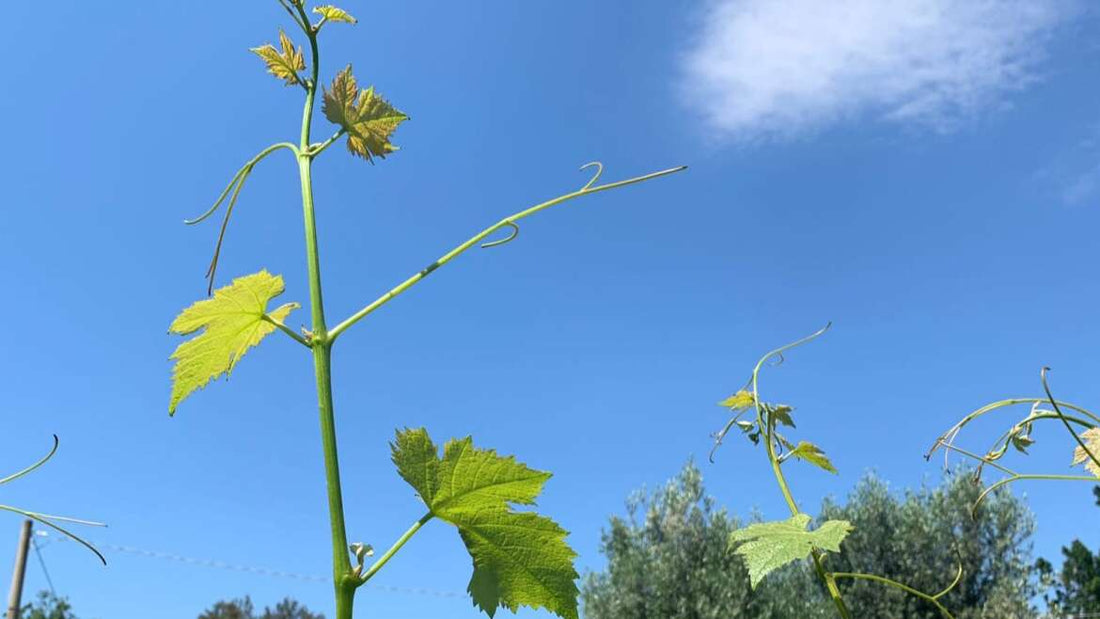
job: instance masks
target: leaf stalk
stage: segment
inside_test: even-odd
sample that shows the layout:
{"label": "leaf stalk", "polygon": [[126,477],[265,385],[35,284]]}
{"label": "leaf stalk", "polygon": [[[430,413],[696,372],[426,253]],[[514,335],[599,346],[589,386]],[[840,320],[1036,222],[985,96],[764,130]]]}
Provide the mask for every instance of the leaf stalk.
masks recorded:
{"label": "leaf stalk", "polygon": [[358,582],[358,587],[370,580],[424,525],[435,517],[432,513],[428,512],[416,522],[366,571]]}

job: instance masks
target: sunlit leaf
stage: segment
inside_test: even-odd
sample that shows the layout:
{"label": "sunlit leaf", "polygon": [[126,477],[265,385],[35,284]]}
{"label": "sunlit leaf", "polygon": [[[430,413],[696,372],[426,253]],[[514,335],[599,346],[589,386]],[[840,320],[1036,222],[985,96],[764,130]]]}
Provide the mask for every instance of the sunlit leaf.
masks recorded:
{"label": "sunlit leaf", "polygon": [[456,526],[473,560],[474,570],[468,589],[476,605],[491,617],[500,606],[515,612],[522,606],[545,609],[566,619],[578,619],[576,579],[578,575],[573,566],[575,552],[564,542],[567,532],[551,520],[535,513],[514,511],[510,505],[532,505],[551,474],[528,468],[511,457],[501,457],[494,451],[474,448],[471,438],[447,441],[442,459],[425,429],[400,431],[391,446],[393,460],[400,474],[417,492],[434,516]]}
{"label": "sunlit leaf", "polygon": [[814,465],[831,473],[837,473],[837,470],[821,449],[817,446],[811,443],[804,441],[800,441],[796,447],[790,452],[790,456]]}
{"label": "sunlit leaf", "polygon": [[360,91],[350,65],[335,77],[330,89],[325,90],[323,98],[323,110],[327,119],[343,128],[348,133],[347,145],[349,152],[373,162],[373,156],[382,158],[399,149],[390,142],[391,136],[400,124],[409,118],[374,92],[373,86]]}
{"label": "sunlit leaf", "polygon": [[[1100,478],[1100,465],[1090,458],[1088,454],[1081,446],[1077,446],[1074,452],[1074,456],[1072,464],[1075,466],[1084,464],[1087,470],[1099,478]],[[1081,437],[1093,455],[1100,458],[1100,427],[1094,427],[1081,433]]]}
{"label": "sunlit leaf", "polygon": [[172,334],[187,335],[203,330],[200,334],[178,346],[170,358],[176,361],[173,371],[173,382],[169,410],[172,415],[181,401],[193,392],[204,387],[212,380],[223,374],[229,375],[246,352],[274,330],[277,326],[264,319],[265,313],[272,321],[281,322],[300,305],[289,302],[268,313],[266,308],[269,301],[284,291],[284,284],[281,276],[274,276],[265,271],[236,279],[230,285],[216,290],[211,298],[199,301],[187,308],[174,320],[169,329]]}
{"label": "sunlit leaf", "polygon": [[297,71],[305,70],[304,56],[301,47],[296,48],[288,36],[281,29],[279,34],[281,51],[277,49],[270,43],[250,50],[264,60],[269,73],[285,81],[287,85],[294,85],[303,83]]}
{"label": "sunlit leaf", "polygon": [[752,393],[746,390],[739,390],[738,392],[722,401],[717,405],[735,410],[745,409],[754,406],[754,399]]}
{"label": "sunlit leaf", "polygon": [[342,9],[331,5],[315,7],[312,12],[322,15],[328,22],[340,22],[352,24],[356,24],[358,20]]}
{"label": "sunlit leaf", "polygon": [[750,585],[754,589],[767,574],[791,562],[809,557],[814,548],[838,553],[840,544],[853,528],[848,521],[829,520],[814,532],[806,530],[812,518],[805,514],[798,514],[787,520],[754,524],[731,533],[729,540],[731,546],[737,544],[736,553],[744,558],[750,577]]}

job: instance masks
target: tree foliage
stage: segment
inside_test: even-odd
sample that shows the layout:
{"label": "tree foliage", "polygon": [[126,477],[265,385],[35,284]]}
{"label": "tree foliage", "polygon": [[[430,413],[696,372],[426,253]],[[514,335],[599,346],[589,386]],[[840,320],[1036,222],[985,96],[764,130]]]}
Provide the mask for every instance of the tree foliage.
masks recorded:
{"label": "tree foliage", "polygon": [[312,613],[303,605],[288,597],[277,603],[274,609],[266,606],[262,614],[257,615],[250,597],[247,596],[241,599],[220,601],[199,615],[198,619],[324,619],[324,615]]}
{"label": "tree foliage", "polygon": [[[581,592],[585,615],[589,619],[682,619],[801,618],[827,617],[830,607],[810,575],[798,564],[777,570],[752,593],[749,575],[741,559],[727,549],[730,535],[739,528],[739,522],[705,493],[701,471],[690,461],[677,477],[653,494],[637,493],[627,501],[627,518],[612,517],[609,530],[604,531],[601,549],[608,559],[607,570],[587,575]],[[816,605],[818,612],[806,612]]]}
{"label": "tree foliage", "polygon": [[[821,517],[849,519],[856,528],[846,540],[842,553],[830,557],[830,569],[838,571],[859,571],[880,574],[924,591],[941,591],[950,584],[960,563],[963,570],[961,582],[940,601],[960,619],[987,619],[1024,618],[1036,616],[1029,600],[1038,592],[1033,577],[1030,539],[1034,531],[1034,518],[1024,503],[1005,490],[991,494],[973,517],[971,509],[982,489],[969,474],[957,472],[946,477],[939,487],[905,491],[900,497],[882,480],[871,475],[863,479],[849,496],[846,506],[827,500]],[[941,619],[941,615],[926,602],[871,582],[840,582],[846,598],[857,616],[914,619]]]}
{"label": "tree foliage", "polygon": [[[605,571],[587,574],[581,594],[587,619],[818,619],[836,615],[806,560],[775,571],[752,592],[748,573],[739,558],[727,551],[727,541],[741,524],[706,495],[699,469],[689,462],[677,478],[652,495],[637,494],[628,501],[627,518],[613,517],[603,536],[602,551],[609,561]],[[932,592],[946,588],[953,576],[960,559],[965,571],[959,587],[944,599],[959,619],[1029,618],[1037,615],[1027,602],[1036,592],[1029,556],[1033,519],[1025,504],[1008,493],[995,493],[972,520],[969,509],[979,491],[968,475],[951,475],[939,486],[896,494],[880,479],[870,475],[860,482],[844,504],[826,500],[819,522],[840,519],[850,521],[854,528],[837,553],[830,553],[826,560],[829,570],[874,572]],[[939,619],[938,612],[923,601],[874,583],[839,581],[855,616],[879,619]]]}
{"label": "tree foliage", "polygon": [[[1071,615],[1087,615],[1100,612],[1100,548],[1095,553],[1079,540],[1074,540],[1069,547],[1062,547],[1063,564],[1059,573],[1053,574],[1053,566],[1047,561],[1041,558],[1037,563],[1037,568],[1051,581],[1052,591],[1046,596],[1051,612],[1054,616]],[[1096,487],[1093,492],[1100,507],[1100,487]]]}
{"label": "tree foliage", "polygon": [[23,606],[18,617],[22,619],[78,619],[72,610],[67,598],[59,597],[48,591],[41,591],[34,602]]}

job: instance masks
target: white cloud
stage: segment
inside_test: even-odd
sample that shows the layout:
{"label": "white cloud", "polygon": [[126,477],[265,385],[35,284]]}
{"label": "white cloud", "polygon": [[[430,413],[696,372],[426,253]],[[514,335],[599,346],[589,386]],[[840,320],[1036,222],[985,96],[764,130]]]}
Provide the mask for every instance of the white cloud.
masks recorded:
{"label": "white cloud", "polygon": [[712,127],[728,137],[743,139],[789,137],[864,115],[946,131],[983,110],[1005,106],[1009,94],[1032,83],[1049,34],[1072,13],[1074,0],[711,0],[703,13],[699,35],[685,58],[684,93],[690,105],[700,111]]}

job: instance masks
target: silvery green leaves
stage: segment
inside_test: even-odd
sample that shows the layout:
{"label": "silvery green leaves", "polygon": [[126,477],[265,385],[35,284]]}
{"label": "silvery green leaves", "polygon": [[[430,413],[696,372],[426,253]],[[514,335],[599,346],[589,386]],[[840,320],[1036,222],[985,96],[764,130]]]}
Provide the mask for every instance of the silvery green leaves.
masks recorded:
{"label": "silvery green leaves", "polygon": [[818,529],[811,531],[807,530],[811,517],[805,514],[798,514],[787,520],[754,524],[731,533],[729,540],[731,548],[736,547],[735,552],[743,558],[750,575],[750,584],[754,589],[767,574],[789,563],[809,557],[814,550],[838,552],[840,544],[853,528],[849,522],[834,520],[823,523]]}
{"label": "silvery green leaves", "polygon": [[578,575],[573,566],[575,552],[564,542],[567,532],[550,519],[534,513],[514,511],[511,505],[532,505],[551,474],[529,468],[510,457],[474,447],[470,437],[446,442],[442,458],[425,429],[399,431],[392,445],[392,459],[400,474],[417,492],[433,516],[456,526],[473,561],[474,571],[468,590],[477,606],[492,618],[500,606],[515,612],[521,606],[544,608],[565,619],[578,619],[576,579]]}

